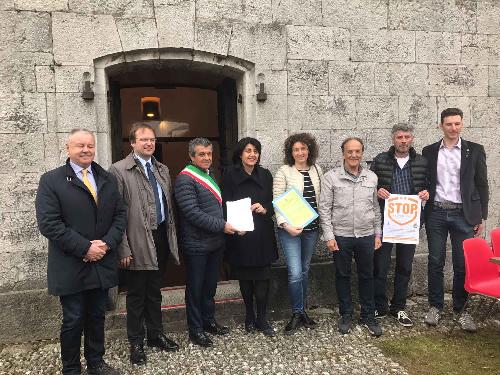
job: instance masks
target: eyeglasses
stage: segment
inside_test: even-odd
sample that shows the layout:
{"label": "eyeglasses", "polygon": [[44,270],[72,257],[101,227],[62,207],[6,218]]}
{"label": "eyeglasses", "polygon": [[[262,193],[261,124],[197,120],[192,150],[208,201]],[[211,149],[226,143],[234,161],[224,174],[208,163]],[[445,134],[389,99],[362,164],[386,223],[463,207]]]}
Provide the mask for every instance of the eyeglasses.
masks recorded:
{"label": "eyeglasses", "polygon": [[143,143],[145,143],[149,142],[154,143],[156,142],[156,138],[140,138],[137,140]]}

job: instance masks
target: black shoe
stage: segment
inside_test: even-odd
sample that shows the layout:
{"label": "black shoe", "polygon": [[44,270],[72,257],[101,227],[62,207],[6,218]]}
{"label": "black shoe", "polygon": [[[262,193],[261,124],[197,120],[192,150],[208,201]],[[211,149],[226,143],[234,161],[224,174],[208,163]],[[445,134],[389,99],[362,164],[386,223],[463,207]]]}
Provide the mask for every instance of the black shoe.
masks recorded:
{"label": "black shoe", "polygon": [[343,314],[338,321],[338,331],[342,334],[347,334],[351,331],[352,327],[352,316],[348,314]]}
{"label": "black shoe", "polygon": [[96,364],[92,365],[87,365],[87,374],[92,375],[120,375],[120,372],[109,365],[103,360],[102,360]]}
{"label": "black shoe", "polygon": [[256,329],[255,323],[253,322],[245,322],[245,331],[248,333],[254,333]]}
{"label": "black shoe", "polygon": [[179,349],[179,345],[175,342],[172,340],[168,338],[162,333],[155,337],[157,338],[147,340],[147,345],[150,347],[155,347],[163,351],[176,351]]}
{"label": "black shoe", "polygon": [[359,322],[365,327],[366,327],[371,335],[377,337],[381,336],[383,333],[382,329],[379,324],[378,321],[374,318],[370,318],[372,319],[363,319]]}
{"label": "black shoe", "polygon": [[201,332],[197,333],[189,333],[189,339],[195,344],[204,347],[212,347],[213,343],[211,339],[204,333],[206,332]]}
{"label": "black shoe", "polygon": [[386,311],[379,310],[375,310],[375,318],[377,319],[381,319],[385,318],[388,314],[388,312]]}
{"label": "black shoe", "polygon": [[267,321],[263,322],[265,323],[257,324],[256,326],[258,330],[268,337],[272,337],[276,336],[276,332],[275,331],[272,327],[270,323]]}
{"label": "black shoe", "polygon": [[132,364],[139,365],[145,364],[147,361],[146,355],[142,344],[131,344],[130,347],[130,360]]}
{"label": "black shoe", "polygon": [[303,324],[302,319],[302,314],[300,313],[293,313],[291,319],[285,327],[285,335],[291,335],[297,331]]}
{"label": "black shoe", "polygon": [[315,328],[317,324],[314,320],[309,317],[305,311],[302,314],[302,322],[304,326],[305,327],[311,329]]}
{"label": "black shoe", "polygon": [[219,324],[215,321],[214,321],[210,323],[205,323],[203,326],[204,331],[214,335],[225,335],[229,333],[229,328],[225,326],[223,326]]}

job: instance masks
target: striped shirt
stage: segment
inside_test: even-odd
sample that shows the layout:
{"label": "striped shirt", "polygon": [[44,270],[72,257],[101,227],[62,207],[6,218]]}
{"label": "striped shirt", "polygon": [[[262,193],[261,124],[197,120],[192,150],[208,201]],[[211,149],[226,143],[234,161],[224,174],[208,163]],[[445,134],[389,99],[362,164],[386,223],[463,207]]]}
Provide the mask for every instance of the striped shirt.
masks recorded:
{"label": "striped shirt", "polygon": [[[315,192],[308,170],[298,170],[303,175],[304,179],[304,184],[303,197],[311,206],[318,213],[317,202]],[[319,229],[319,218],[316,218],[315,220],[306,226],[303,230],[306,231],[310,231]]]}

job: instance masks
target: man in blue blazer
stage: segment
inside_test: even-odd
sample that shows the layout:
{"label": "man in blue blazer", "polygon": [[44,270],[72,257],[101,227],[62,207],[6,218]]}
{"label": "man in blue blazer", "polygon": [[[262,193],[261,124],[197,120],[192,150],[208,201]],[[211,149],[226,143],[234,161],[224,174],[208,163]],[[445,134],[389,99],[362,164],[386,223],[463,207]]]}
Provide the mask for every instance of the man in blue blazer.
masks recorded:
{"label": "man in blue blazer", "polygon": [[42,175],[36,198],[36,213],[39,230],[49,240],[48,251],[48,292],[52,295],[59,296],[63,314],[63,319],[60,336],[62,368],[63,374],[81,374],[80,354],[81,336],[84,335],[84,354],[87,365],[87,373],[97,375],[113,375],[120,374],[103,360],[104,350],[104,323],[108,289],[117,285],[118,278],[117,271],[118,260],[117,249],[126,226],[126,211],[121,199],[115,178],[93,161],[95,153],[95,137],[91,131],[84,129],[74,129],[70,134],[66,145],[68,156],[66,164]]}
{"label": "man in blue blazer", "polygon": [[465,239],[480,235],[483,231],[488,212],[488,202],[489,198],[485,149],[482,145],[462,139],[459,135],[463,129],[463,112],[457,108],[448,108],[441,112],[440,128],[444,134],[442,140],[423,148],[422,155],[428,159],[430,184],[430,197],[424,212],[429,251],[428,260],[428,297],[430,308],[424,320],[430,326],[438,325],[444,303],[444,275],[443,271],[446,255],[446,243],[449,232],[452,247],[453,277],[453,306],[454,316],[464,331],[475,332],[477,328],[471,316],[464,309],[467,299],[467,293],[464,288],[465,274],[465,265],[462,243]]}

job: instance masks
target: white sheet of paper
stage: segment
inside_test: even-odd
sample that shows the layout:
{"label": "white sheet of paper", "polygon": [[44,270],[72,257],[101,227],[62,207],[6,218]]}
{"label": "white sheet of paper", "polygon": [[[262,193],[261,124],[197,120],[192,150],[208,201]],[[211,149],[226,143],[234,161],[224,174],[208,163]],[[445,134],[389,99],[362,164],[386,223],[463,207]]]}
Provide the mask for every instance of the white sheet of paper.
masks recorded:
{"label": "white sheet of paper", "polygon": [[226,202],[227,210],[227,222],[231,224],[235,228],[239,231],[254,231],[254,225],[252,213],[251,208],[251,198],[246,198],[235,201],[230,201]]}

